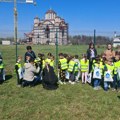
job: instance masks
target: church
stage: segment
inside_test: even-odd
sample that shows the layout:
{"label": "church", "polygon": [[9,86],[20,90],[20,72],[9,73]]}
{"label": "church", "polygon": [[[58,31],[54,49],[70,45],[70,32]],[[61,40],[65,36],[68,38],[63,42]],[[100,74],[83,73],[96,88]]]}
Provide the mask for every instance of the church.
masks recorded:
{"label": "church", "polygon": [[45,14],[45,18],[43,19],[38,18],[40,17],[35,17],[34,19],[34,23],[32,32],[31,33],[27,33],[25,34],[27,41],[32,42],[34,44],[46,44],[55,45],[57,41],[58,45],[67,45],[68,43],[68,23],[66,23],[64,19],[58,16],[56,12],[55,11],[50,9],[51,10],[48,10]]}

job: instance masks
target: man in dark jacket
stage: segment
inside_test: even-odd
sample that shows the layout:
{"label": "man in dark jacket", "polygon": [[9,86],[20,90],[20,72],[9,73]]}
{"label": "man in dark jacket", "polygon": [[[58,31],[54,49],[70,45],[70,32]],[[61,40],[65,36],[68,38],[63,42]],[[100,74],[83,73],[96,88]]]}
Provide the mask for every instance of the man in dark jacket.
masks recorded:
{"label": "man in dark jacket", "polygon": [[24,60],[26,61],[24,62],[29,62],[25,59],[28,57],[32,58],[33,59],[37,58],[36,57],[35,53],[34,52],[33,50],[32,52],[32,47],[30,46],[28,46],[26,47],[27,51],[25,54]]}

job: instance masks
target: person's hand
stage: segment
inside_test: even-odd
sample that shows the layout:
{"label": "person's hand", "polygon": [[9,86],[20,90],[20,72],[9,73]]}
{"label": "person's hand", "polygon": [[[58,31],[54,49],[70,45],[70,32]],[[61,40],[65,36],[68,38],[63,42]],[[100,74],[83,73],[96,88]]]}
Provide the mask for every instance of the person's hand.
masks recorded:
{"label": "person's hand", "polygon": [[36,69],[38,66],[38,64],[36,62],[35,65]]}

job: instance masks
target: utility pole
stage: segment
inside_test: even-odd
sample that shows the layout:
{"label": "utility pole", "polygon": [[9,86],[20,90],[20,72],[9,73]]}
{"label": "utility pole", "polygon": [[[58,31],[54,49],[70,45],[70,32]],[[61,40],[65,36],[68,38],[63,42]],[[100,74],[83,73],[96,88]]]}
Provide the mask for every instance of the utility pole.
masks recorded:
{"label": "utility pole", "polygon": [[96,43],[96,30],[94,28],[94,46]]}
{"label": "utility pole", "polygon": [[56,28],[56,71],[58,75],[58,30]]}
{"label": "utility pole", "polygon": [[17,41],[17,5],[16,0],[14,0],[14,40],[16,47],[16,63],[17,61],[18,54]]}
{"label": "utility pole", "polygon": [[18,29],[17,26],[17,15],[18,17],[17,8],[17,3],[26,3],[32,4],[36,5],[36,1],[35,3],[34,0],[29,0],[21,1],[19,0],[19,2],[17,2],[17,0],[12,1],[14,0],[0,0],[0,2],[14,2],[14,12],[13,10],[14,14],[14,40],[16,47],[15,51],[16,55],[16,63],[17,61],[18,53],[18,49],[17,36],[18,35],[17,30]]}

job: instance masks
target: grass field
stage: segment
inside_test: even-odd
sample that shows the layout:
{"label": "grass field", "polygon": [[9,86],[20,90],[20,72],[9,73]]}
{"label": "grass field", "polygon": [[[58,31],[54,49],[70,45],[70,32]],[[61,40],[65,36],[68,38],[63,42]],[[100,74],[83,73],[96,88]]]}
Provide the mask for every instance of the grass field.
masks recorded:
{"label": "grass field", "polygon": [[[16,86],[16,76],[14,72],[15,56],[15,46],[0,46],[0,50],[4,59],[5,67],[7,76],[7,81],[1,85],[0,86],[0,120],[120,120],[120,93],[110,91],[106,93],[102,90],[98,91],[94,91],[92,87],[88,85],[83,85],[80,83],[73,85],[60,85],[58,89],[54,91],[48,91],[43,89],[41,85],[36,86],[33,88],[25,87],[27,88],[20,88]],[[62,46],[59,48],[59,52],[63,52],[74,55],[75,54],[81,55],[81,54],[86,52],[88,46]],[[53,52],[51,53],[55,54],[55,47],[53,46],[32,46],[37,55],[38,52],[47,54],[49,52]],[[18,46],[18,54],[24,56],[25,50],[26,52],[25,46]],[[99,53],[103,51],[105,49],[103,48],[99,48],[98,51]]]}

